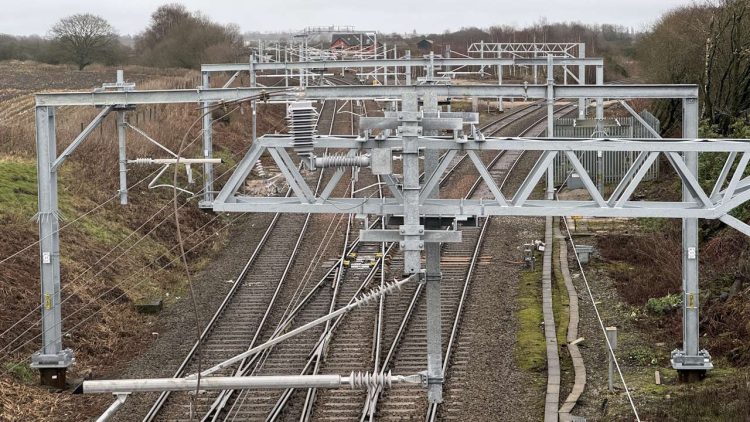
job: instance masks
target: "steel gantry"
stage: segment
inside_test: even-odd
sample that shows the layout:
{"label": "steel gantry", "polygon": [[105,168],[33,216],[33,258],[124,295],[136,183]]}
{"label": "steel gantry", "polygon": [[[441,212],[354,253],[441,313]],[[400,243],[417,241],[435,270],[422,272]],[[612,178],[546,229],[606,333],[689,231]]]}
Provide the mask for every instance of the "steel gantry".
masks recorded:
{"label": "steel gantry", "polygon": [[[39,213],[43,322],[43,347],[33,359],[37,367],[59,374],[72,362],[72,352],[62,346],[60,310],[60,269],[57,196],[57,168],[111,110],[123,110],[145,104],[197,103],[206,111],[210,106],[230,101],[253,101],[273,95],[273,99],[287,101],[331,99],[384,99],[400,103],[400,108],[380,118],[361,118],[359,136],[314,136],[307,165],[310,170],[320,167],[339,167],[332,180],[318,195],[309,187],[295,163],[294,135],[266,135],[255,140],[228,181],[214,198],[212,181],[205,184],[204,205],[220,212],[356,213],[398,217],[402,223],[394,227],[360,232],[361,241],[398,241],[404,254],[404,270],[428,285],[428,355],[425,382],[431,402],[441,401],[442,385],[439,291],[439,258],[434,252],[438,243],[461,241],[459,229],[441,230],[432,217],[451,220],[494,215],[636,217],[683,218],[684,347],[673,352],[673,366],[680,371],[703,371],[712,367],[709,354],[698,347],[698,253],[697,218],[718,219],[750,236],[750,227],[728,214],[731,210],[750,199],[750,177],[743,177],[750,158],[750,143],[743,140],[697,140],[698,114],[698,88],[694,85],[557,85],[551,76],[545,85],[471,85],[309,86],[274,89],[265,87],[211,88],[205,75],[200,88],[185,90],[152,90],[121,89],[86,92],[37,94],[36,115],[39,181]],[[497,97],[546,100],[549,114],[556,99],[597,98],[599,105],[604,99],[669,98],[683,101],[683,140],[623,139],[490,138],[466,129],[476,118],[470,114],[441,112],[437,106],[439,98]],[[540,157],[514,196],[506,198],[476,154],[490,150],[540,151]],[[454,155],[468,154],[493,196],[475,200],[440,198],[437,183]],[[606,198],[582,165],[577,153],[588,151],[632,151],[637,157],[610,196]],[[564,157],[578,174],[591,199],[587,200],[559,201],[535,198],[532,194],[558,156]],[[662,202],[635,200],[631,196],[652,164],[664,155],[683,184],[682,201]],[[271,155],[295,195],[288,197],[252,197],[237,193],[257,161],[265,152]],[[55,108],[63,106],[103,106],[103,111],[59,157],[55,135]],[[382,198],[336,198],[333,189],[348,167],[383,175],[392,197]],[[699,153],[727,153],[729,158],[709,193],[697,181]],[[204,134],[204,157],[192,162],[212,164],[210,121]],[[545,58],[549,70],[558,60],[572,60],[573,64],[589,63],[578,59],[549,57]],[[327,148],[349,151],[343,159],[319,152]],[[394,174],[392,163],[396,154],[402,158],[402,174]],[[426,177],[420,179],[420,158],[425,158]],[[168,383],[154,383],[162,389],[179,387]],[[251,63],[235,68],[239,71],[261,64]],[[426,250],[428,258],[424,269],[420,258]],[[385,136],[373,136],[373,130],[384,130]],[[210,181],[210,166],[203,176]],[[438,151],[448,152],[439,160]],[[548,135],[553,134],[550,118]],[[487,62],[497,65],[497,57]]]}

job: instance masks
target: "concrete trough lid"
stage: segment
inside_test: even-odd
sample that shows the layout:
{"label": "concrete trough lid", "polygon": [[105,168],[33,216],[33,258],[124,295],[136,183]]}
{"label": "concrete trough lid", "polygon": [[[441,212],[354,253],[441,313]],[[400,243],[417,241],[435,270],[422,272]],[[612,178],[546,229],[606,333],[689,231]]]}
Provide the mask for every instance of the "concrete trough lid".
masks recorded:
{"label": "concrete trough lid", "polygon": [[582,264],[589,263],[591,255],[594,251],[594,246],[584,245],[575,245],[575,251],[579,259]]}

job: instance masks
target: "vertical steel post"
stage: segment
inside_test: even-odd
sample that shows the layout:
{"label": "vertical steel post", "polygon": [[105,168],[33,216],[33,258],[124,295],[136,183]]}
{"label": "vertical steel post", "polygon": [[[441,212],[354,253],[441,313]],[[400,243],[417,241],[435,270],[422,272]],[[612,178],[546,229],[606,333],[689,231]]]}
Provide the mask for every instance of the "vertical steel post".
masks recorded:
{"label": "vertical steel post", "polygon": [[[554,102],[555,104],[554,90],[553,56],[548,54],[547,59],[547,128],[547,137],[550,138],[554,137]],[[550,165],[547,171],[547,199],[554,199],[554,160]]]}
{"label": "vertical steel post", "polygon": [[[440,292],[441,286],[440,251],[440,243],[429,242],[425,244],[426,256],[426,286],[427,318],[427,350],[428,400],[432,403],[442,403],[442,351],[441,298]],[[424,155],[424,173],[426,178],[432,174],[438,166],[440,151],[435,149],[426,149]],[[431,92],[424,95],[424,111],[429,112],[438,112],[438,100],[436,95]],[[439,198],[439,186],[436,185],[433,191],[429,193],[428,198]],[[437,131],[425,131],[426,136],[437,135]],[[441,229],[433,226],[426,229]]]}
{"label": "vertical steel post", "polygon": [[[116,119],[118,142],[118,154],[119,176],[119,192],[118,190],[121,205],[126,205],[128,202],[127,177],[127,166],[126,143],[126,129],[125,110],[117,110]],[[117,76],[116,81],[119,86],[118,90],[123,90],[124,78],[124,74],[123,70],[117,70]]]}
{"label": "vertical steel post", "polygon": [[[480,58],[483,59],[484,57],[484,50],[485,50],[484,46],[484,42],[485,41],[481,40],[480,49]],[[484,71],[484,65],[480,66],[480,72],[483,73]]]}
{"label": "vertical steel post", "polygon": [[[285,66],[284,73],[284,77],[285,87],[289,87],[289,72]],[[289,49],[285,47],[284,52],[284,61],[285,63],[289,63]]]}
{"label": "vertical steel post", "polygon": [[[383,68],[383,85],[386,86],[388,85],[388,67],[386,64]],[[387,43],[384,42],[383,45],[384,54],[382,58],[387,59]],[[377,45],[376,47],[376,53],[377,51]],[[377,59],[377,54],[376,56],[376,61]]]}
{"label": "vertical steel post", "polygon": [[[578,103],[578,115],[580,119],[586,118],[586,104],[587,100],[584,98],[579,98]],[[578,66],[578,73],[579,85],[585,85],[586,79],[586,66],[582,64]],[[586,55],[584,43],[579,43],[579,47],[578,54],[579,58],[583,59]]]}
{"label": "vertical steel post", "polygon": [[[304,75],[305,70],[301,67],[300,66],[299,73],[299,86],[304,88],[305,84]],[[299,48],[299,59],[297,59],[301,62],[305,61],[304,58],[304,45],[302,41],[300,41]]]}
{"label": "vertical steel post", "polygon": [[[407,64],[405,70],[405,84],[408,85],[412,85],[412,71],[411,66]],[[411,50],[406,50],[405,55],[405,56],[408,61],[411,57]]]}
{"label": "vertical steel post", "polygon": [[37,217],[39,229],[42,325],[42,348],[32,355],[32,367],[40,370],[41,384],[61,388],[65,386],[66,368],[74,361],[72,349],[62,349],[62,330],[60,282],[59,217],[58,211],[57,172],[50,167],[57,157],[55,127],[55,109],[51,107],[36,107],[36,119],[37,174],[38,190],[38,212]]}
{"label": "vertical steel post", "polygon": [[[403,166],[403,173],[404,229],[416,229],[420,224],[419,205],[420,183],[419,177],[420,173],[418,141],[421,130],[417,119],[418,111],[418,98],[416,92],[404,94],[402,101],[402,107],[403,123],[401,127],[403,146],[402,160]],[[401,246],[404,251],[404,269],[406,273],[412,274],[419,273],[421,266],[421,250],[423,249],[422,236],[415,232],[409,232],[404,238]]]}
{"label": "vertical steel post", "polygon": [[[683,349],[672,351],[672,366],[679,371],[681,376],[688,380],[692,380],[691,374],[700,374],[713,368],[710,355],[706,350],[699,350],[699,297],[698,220],[694,218],[687,218],[682,220],[683,312]],[[699,111],[697,98],[683,99],[683,138],[698,138]],[[691,173],[698,179],[698,152],[684,152],[685,162]],[[688,201],[695,199],[685,183],[683,183],[683,200]]]}
{"label": "vertical steel post", "polygon": [[617,348],[617,327],[606,327],[605,329],[608,340],[612,350],[607,349],[608,361],[608,388],[611,393],[614,389],[613,383],[614,373],[614,359],[613,350]]}
{"label": "vertical steel post", "polygon": [[117,111],[116,118],[118,141],[119,182],[119,190],[120,204],[125,206],[128,202],[127,177],[127,166],[126,143],[126,122],[125,111]]}
{"label": "vertical steel post", "polygon": [[[503,67],[502,65],[498,65],[497,69],[498,75],[498,85],[502,85],[503,83]],[[503,98],[502,96],[498,98],[499,105],[498,110],[501,112],[505,111],[504,110]],[[498,59],[502,56],[501,55],[499,47],[497,53],[497,57]]]}
{"label": "vertical steel post", "polygon": [[[604,137],[604,130],[603,126],[604,122],[604,99],[601,97],[596,97],[596,137]],[[597,151],[597,171],[596,175],[597,181],[597,187],[601,193],[604,193],[604,155],[602,151]],[[596,68],[596,85],[604,85],[604,70],[603,66],[597,65]]]}
{"label": "vertical steel post", "polygon": [[[202,111],[204,114],[202,119],[203,129],[203,154],[204,158],[212,158],[212,116],[210,112],[210,102],[207,101],[202,103]],[[203,163],[204,181],[204,202],[209,205],[214,199],[214,173],[213,164],[209,163]],[[208,72],[202,72],[202,83],[203,89],[210,89],[210,76]]]}
{"label": "vertical steel post", "polygon": [[[603,101],[605,100],[601,97],[596,97],[596,112],[597,126],[597,130],[601,130],[601,122],[604,117],[604,106]],[[604,68],[600,65],[596,65],[596,85],[604,85]]]}
{"label": "vertical steel post", "polygon": [[[257,138],[257,101],[252,99],[251,103],[252,117],[252,142],[255,142]],[[255,64],[256,60],[255,56],[253,55],[250,62],[250,83],[251,87],[257,87],[257,79],[256,72],[254,64]]]}
{"label": "vertical steel post", "polygon": [[[394,66],[394,85],[399,85],[399,70],[400,70],[398,66]],[[398,59],[398,54],[397,45],[394,44],[393,55],[393,59]]]}
{"label": "vertical steel post", "polygon": [[[364,60],[364,41],[363,36],[364,35],[360,34],[359,51],[359,60]],[[362,66],[360,66],[359,71],[360,78],[364,77],[364,70]]]}
{"label": "vertical steel post", "polygon": [[[683,219],[683,288],[685,296],[683,302],[683,308],[684,350],[690,357],[698,354],[699,319],[698,276],[699,272],[698,251],[698,219]],[[697,100],[689,102],[687,100],[683,102],[683,136],[693,138],[698,136],[697,132],[698,122],[696,117],[698,113]],[[698,157],[696,152],[685,152],[685,158],[686,164],[694,176],[698,177]],[[688,201],[694,199],[686,185],[683,183],[683,200]]]}

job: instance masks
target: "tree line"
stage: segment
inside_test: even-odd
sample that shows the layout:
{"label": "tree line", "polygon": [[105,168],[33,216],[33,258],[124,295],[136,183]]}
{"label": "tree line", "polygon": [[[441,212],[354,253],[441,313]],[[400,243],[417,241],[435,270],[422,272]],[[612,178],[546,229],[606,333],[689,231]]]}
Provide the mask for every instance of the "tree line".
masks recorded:
{"label": "tree line", "polygon": [[[686,83],[699,85],[701,98],[702,131],[706,134],[714,134],[726,136],[741,136],[747,133],[747,122],[750,109],[750,3],[746,0],[717,0],[675,9],[665,14],[654,27],[638,44],[638,57],[646,81],[656,83]],[[679,118],[679,105],[674,103],[663,104],[661,116],[668,125]]]}
{"label": "tree line", "polygon": [[148,27],[135,37],[134,46],[123,43],[114,27],[102,17],[86,13],[78,14],[63,18],[51,27],[46,37],[34,36],[22,37],[0,34],[0,60],[32,60],[51,64],[74,63],[80,70],[95,62],[107,65],[124,64],[136,64],[161,67],[199,68],[201,63],[235,61],[247,53],[244,49],[243,40],[237,25],[220,25],[199,12],[190,12],[183,5],[174,3],[161,6],[152,15]]}
{"label": "tree line", "polygon": [[[465,53],[472,42],[585,42],[587,56],[605,59],[605,76],[609,81],[632,77],[655,83],[694,83],[700,86],[704,132],[728,135],[744,133],[750,110],[750,0],[708,0],[671,10],[665,14],[647,32],[636,32],[629,28],[613,25],[585,25],[577,23],[552,23],[542,20],[528,27],[494,26],[487,28],[468,27],[455,31],[416,36],[384,35],[381,39],[401,48],[416,51],[416,43],[423,38],[432,39],[434,52],[442,52],[449,44],[452,51]],[[199,68],[200,63],[246,61],[248,53],[237,25],[220,25],[199,12],[190,12],[182,5],[174,3],[159,7],[152,15],[147,28],[136,36],[133,43],[123,43],[114,28],[103,18],[89,14],[79,14],[61,19],[51,28],[47,37],[17,37],[0,34],[0,59],[34,60],[49,63],[74,63],[81,69],[95,62],[111,65],[128,63],[162,67]],[[679,128],[680,108],[676,102],[661,102],[656,110],[667,130]]]}

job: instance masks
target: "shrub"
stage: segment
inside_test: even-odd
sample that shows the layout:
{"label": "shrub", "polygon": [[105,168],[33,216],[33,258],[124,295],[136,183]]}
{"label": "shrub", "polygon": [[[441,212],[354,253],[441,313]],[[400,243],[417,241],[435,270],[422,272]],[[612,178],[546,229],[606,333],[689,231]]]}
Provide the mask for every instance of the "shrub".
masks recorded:
{"label": "shrub", "polygon": [[670,294],[659,298],[650,298],[646,305],[646,310],[654,314],[663,315],[669,313],[678,308],[682,305],[682,294]]}

